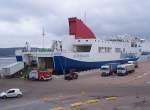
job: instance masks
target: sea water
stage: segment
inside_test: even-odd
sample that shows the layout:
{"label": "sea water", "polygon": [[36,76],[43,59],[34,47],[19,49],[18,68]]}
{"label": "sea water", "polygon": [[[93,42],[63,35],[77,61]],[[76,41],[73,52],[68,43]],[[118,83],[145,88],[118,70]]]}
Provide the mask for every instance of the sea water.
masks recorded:
{"label": "sea water", "polygon": [[8,57],[6,58],[0,58],[0,69],[3,67],[16,62],[16,58],[14,57]]}

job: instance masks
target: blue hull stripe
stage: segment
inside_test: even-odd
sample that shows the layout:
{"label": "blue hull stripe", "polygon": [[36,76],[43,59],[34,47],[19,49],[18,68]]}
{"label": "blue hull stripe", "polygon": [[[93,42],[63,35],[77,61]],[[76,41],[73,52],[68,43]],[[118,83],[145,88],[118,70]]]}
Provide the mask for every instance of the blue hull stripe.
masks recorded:
{"label": "blue hull stripe", "polygon": [[54,59],[54,70],[55,74],[59,74],[60,75],[65,73],[63,72],[67,73],[71,70],[69,69],[75,69],[75,71],[81,71],[86,70],[99,68],[103,65],[109,63],[117,63],[122,64],[126,63],[131,60],[131,61],[135,61],[139,59],[140,58],[135,57],[137,58],[132,58],[120,60],[107,61],[91,62],[87,62],[79,61],[71,59],[61,56],[54,56],[53,61]]}

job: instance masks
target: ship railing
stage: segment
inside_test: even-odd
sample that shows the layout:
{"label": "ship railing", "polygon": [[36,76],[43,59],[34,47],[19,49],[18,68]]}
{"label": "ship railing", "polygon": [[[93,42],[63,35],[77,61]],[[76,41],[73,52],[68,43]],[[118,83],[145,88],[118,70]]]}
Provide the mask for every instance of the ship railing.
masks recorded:
{"label": "ship railing", "polygon": [[48,50],[44,51],[36,50],[38,51],[23,51],[22,53],[25,55],[39,57],[52,57],[52,53],[54,52]]}
{"label": "ship railing", "polygon": [[70,51],[66,51],[63,53],[70,54],[86,54],[91,52],[81,52],[73,51],[75,52]]}

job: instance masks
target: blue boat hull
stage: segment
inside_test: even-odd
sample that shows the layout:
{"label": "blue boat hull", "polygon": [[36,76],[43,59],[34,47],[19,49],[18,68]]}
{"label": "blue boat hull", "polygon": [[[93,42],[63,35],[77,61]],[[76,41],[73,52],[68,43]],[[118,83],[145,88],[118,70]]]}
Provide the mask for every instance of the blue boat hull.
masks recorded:
{"label": "blue boat hull", "polygon": [[133,57],[131,58],[119,60],[107,61],[103,61],[91,62],[87,62],[79,61],[67,58],[63,56],[54,56],[53,58],[54,66],[54,70],[55,74],[61,75],[63,74],[67,74],[71,69],[75,69],[75,71],[80,71],[94,69],[99,68],[103,65],[109,63],[116,63],[123,64],[128,62],[129,61],[135,61],[139,59],[140,58],[135,57],[133,59]]}

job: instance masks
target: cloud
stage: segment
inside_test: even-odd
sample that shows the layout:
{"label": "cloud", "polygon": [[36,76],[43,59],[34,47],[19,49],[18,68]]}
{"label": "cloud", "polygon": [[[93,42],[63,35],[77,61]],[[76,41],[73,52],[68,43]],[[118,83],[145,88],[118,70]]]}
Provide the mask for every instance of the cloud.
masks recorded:
{"label": "cloud", "polygon": [[[23,46],[26,41],[28,41],[34,45],[40,47],[42,42],[41,37],[42,29],[43,25],[45,28],[47,37],[50,43],[50,39],[58,39],[68,35],[68,17],[73,17],[75,16],[85,21],[98,37],[101,38],[101,36],[108,36],[116,34],[122,34],[126,33],[135,35],[139,35],[148,39],[150,34],[149,30],[150,20],[150,16],[149,12],[150,8],[150,1],[125,0],[73,0],[75,1],[69,0],[35,0],[37,1],[31,0],[0,0],[0,40],[3,41],[0,45],[0,47]],[[85,12],[86,14],[86,21],[85,18]]]}

